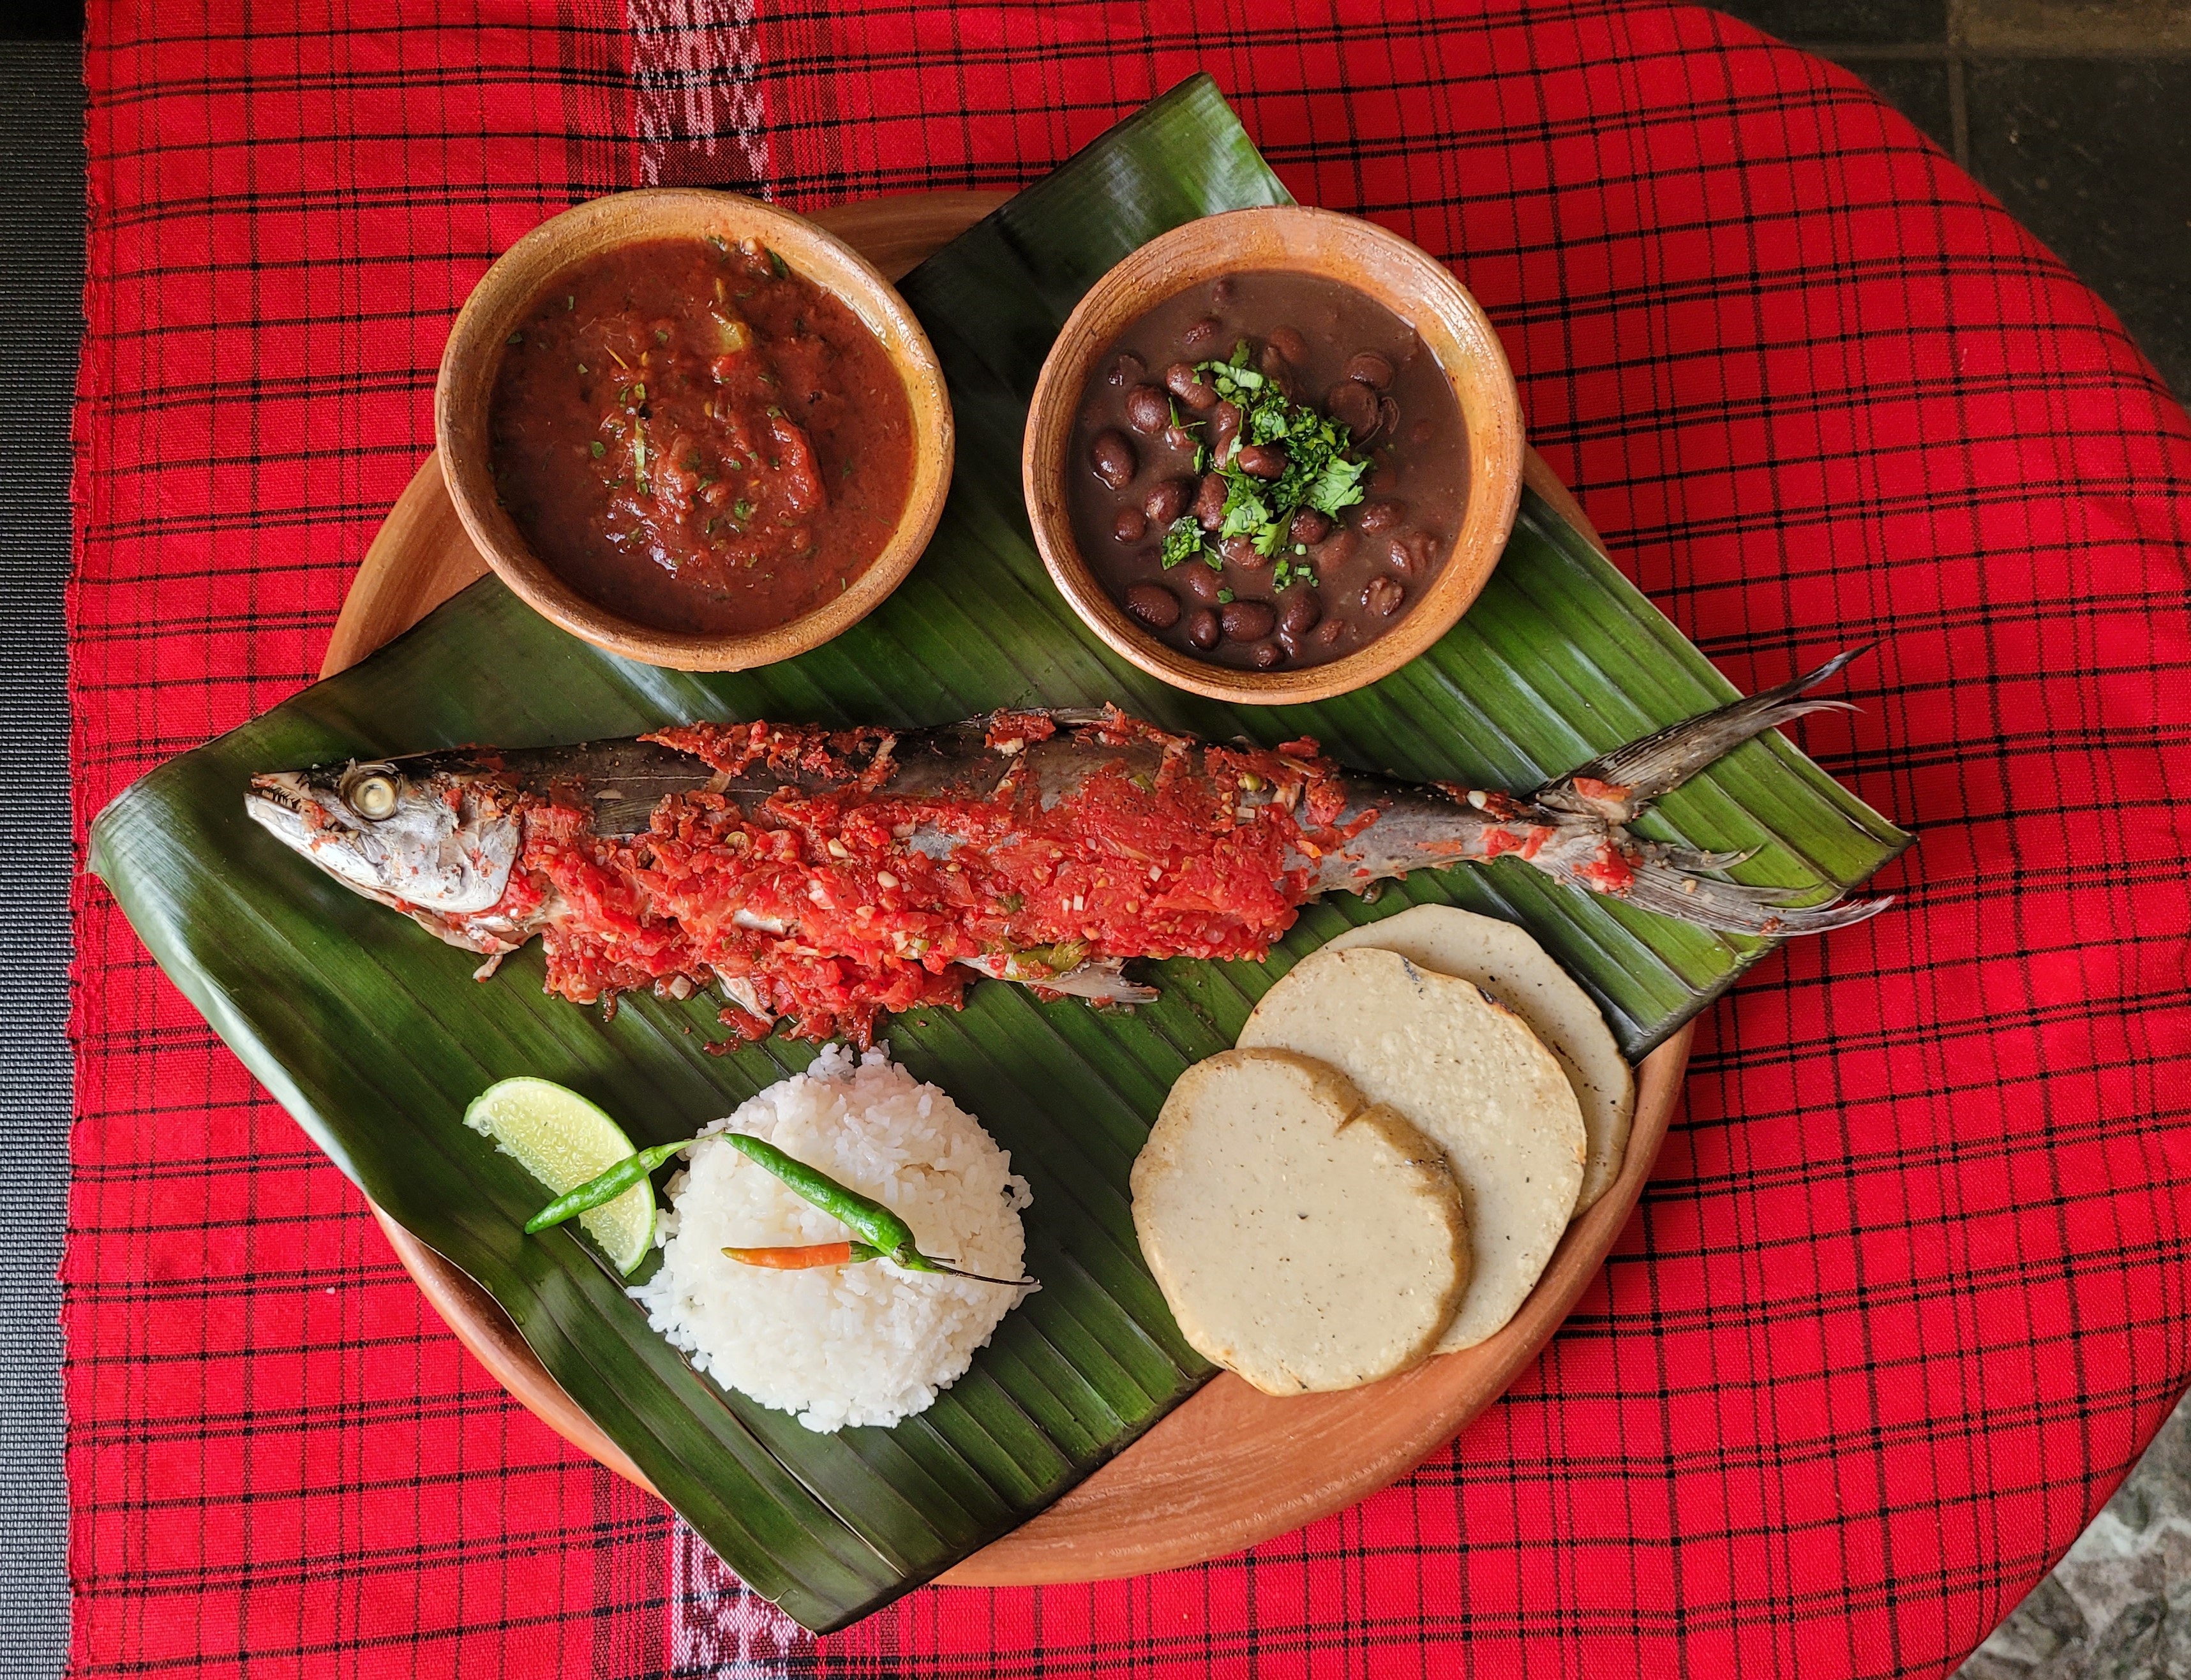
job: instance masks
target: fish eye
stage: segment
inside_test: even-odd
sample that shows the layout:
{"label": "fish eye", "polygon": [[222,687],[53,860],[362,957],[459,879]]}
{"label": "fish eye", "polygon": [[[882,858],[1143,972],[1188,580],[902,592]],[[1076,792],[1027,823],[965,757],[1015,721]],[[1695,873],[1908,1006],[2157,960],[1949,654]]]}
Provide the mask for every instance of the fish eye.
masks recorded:
{"label": "fish eye", "polygon": [[381,821],[395,814],[399,801],[399,787],[396,776],[388,770],[376,768],[356,774],[346,780],[340,791],[343,800],[358,816],[372,821]]}

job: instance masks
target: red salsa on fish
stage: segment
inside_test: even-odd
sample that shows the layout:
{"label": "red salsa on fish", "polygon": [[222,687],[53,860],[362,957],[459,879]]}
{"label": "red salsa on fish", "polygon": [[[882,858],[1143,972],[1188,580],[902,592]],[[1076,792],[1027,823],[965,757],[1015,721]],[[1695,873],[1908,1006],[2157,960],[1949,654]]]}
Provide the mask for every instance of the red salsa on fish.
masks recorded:
{"label": "red salsa on fish", "polygon": [[904,510],[915,463],[912,407],[902,379],[881,343],[845,303],[805,278],[759,242],[669,239],[624,247],[582,260],[549,284],[509,338],[497,379],[490,418],[497,494],[536,553],[576,590],[623,616],[660,629],[714,633],[758,633],[794,619],[842,593],[880,554]]}

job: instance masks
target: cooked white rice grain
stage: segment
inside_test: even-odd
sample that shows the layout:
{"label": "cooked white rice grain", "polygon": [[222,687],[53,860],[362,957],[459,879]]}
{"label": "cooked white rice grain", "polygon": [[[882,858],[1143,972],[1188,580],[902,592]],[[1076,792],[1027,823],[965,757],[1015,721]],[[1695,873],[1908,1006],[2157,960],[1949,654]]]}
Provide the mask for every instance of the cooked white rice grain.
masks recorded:
{"label": "cooked white rice grain", "polygon": [[855,1234],[717,1138],[726,1129],[755,1134],[856,1191],[886,1204],[912,1228],[920,1252],[987,1276],[1015,1280],[1022,1274],[1023,1234],[1019,1212],[1033,1198],[987,1132],[937,1087],[919,1082],[876,1048],[856,1064],[848,1048],[829,1046],[808,1070],[766,1089],[704,1131],[668,1189],[672,1206],[657,1222],[664,1263],[652,1280],[631,1291],[657,1329],[717,1381],[825,1433],[851,1425],[888,1425],[923,1410],[961,1374],[1027,1290],[901,1270],[885,1260],[792,1272],[749,1267],[726,1257],[723,1248],[826,1244]]}

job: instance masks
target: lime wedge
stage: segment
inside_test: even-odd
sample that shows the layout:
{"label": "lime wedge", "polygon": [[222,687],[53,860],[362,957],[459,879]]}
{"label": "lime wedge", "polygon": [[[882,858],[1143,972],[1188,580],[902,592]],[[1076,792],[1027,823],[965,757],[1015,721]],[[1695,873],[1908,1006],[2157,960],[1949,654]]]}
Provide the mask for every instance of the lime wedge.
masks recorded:
{"label": "lime wedge", "polygon": [[[623,1129],[597,1105],[561,1085],[537,1077],[516,1077],[497,1082],[475,1098],[464,1114],[464,1124],[487,1137],[557,1196],[585,1183],[637,1151]],[[621,1273],[628,1274],[645,1258],[653,1239],[656,1206],[651,1183],[643,1179],[616,1199],[578,1216],[578,1222]]]}

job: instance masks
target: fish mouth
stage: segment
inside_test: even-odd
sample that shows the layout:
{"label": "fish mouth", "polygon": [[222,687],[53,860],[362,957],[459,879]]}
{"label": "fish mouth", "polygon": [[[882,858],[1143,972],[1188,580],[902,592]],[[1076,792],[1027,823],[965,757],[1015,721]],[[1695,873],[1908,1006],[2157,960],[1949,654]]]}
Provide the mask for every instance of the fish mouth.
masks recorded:
{"label": "fish mouth", "polygon": [[293,771],[253,775],[244,802],[247,814],[294,850],[304,848],[316,821],[324,821],[329,814],[322,803],[310,797],[301,776]]}
{"label": "fish mouth", "polygon": [[245,803],[248,813],[282,838],[293,826],[300,842],[308,831],[336,828],[355,831],[357,826],[328,801],[314,796],[300,771],[254,774],[246,793]]}

